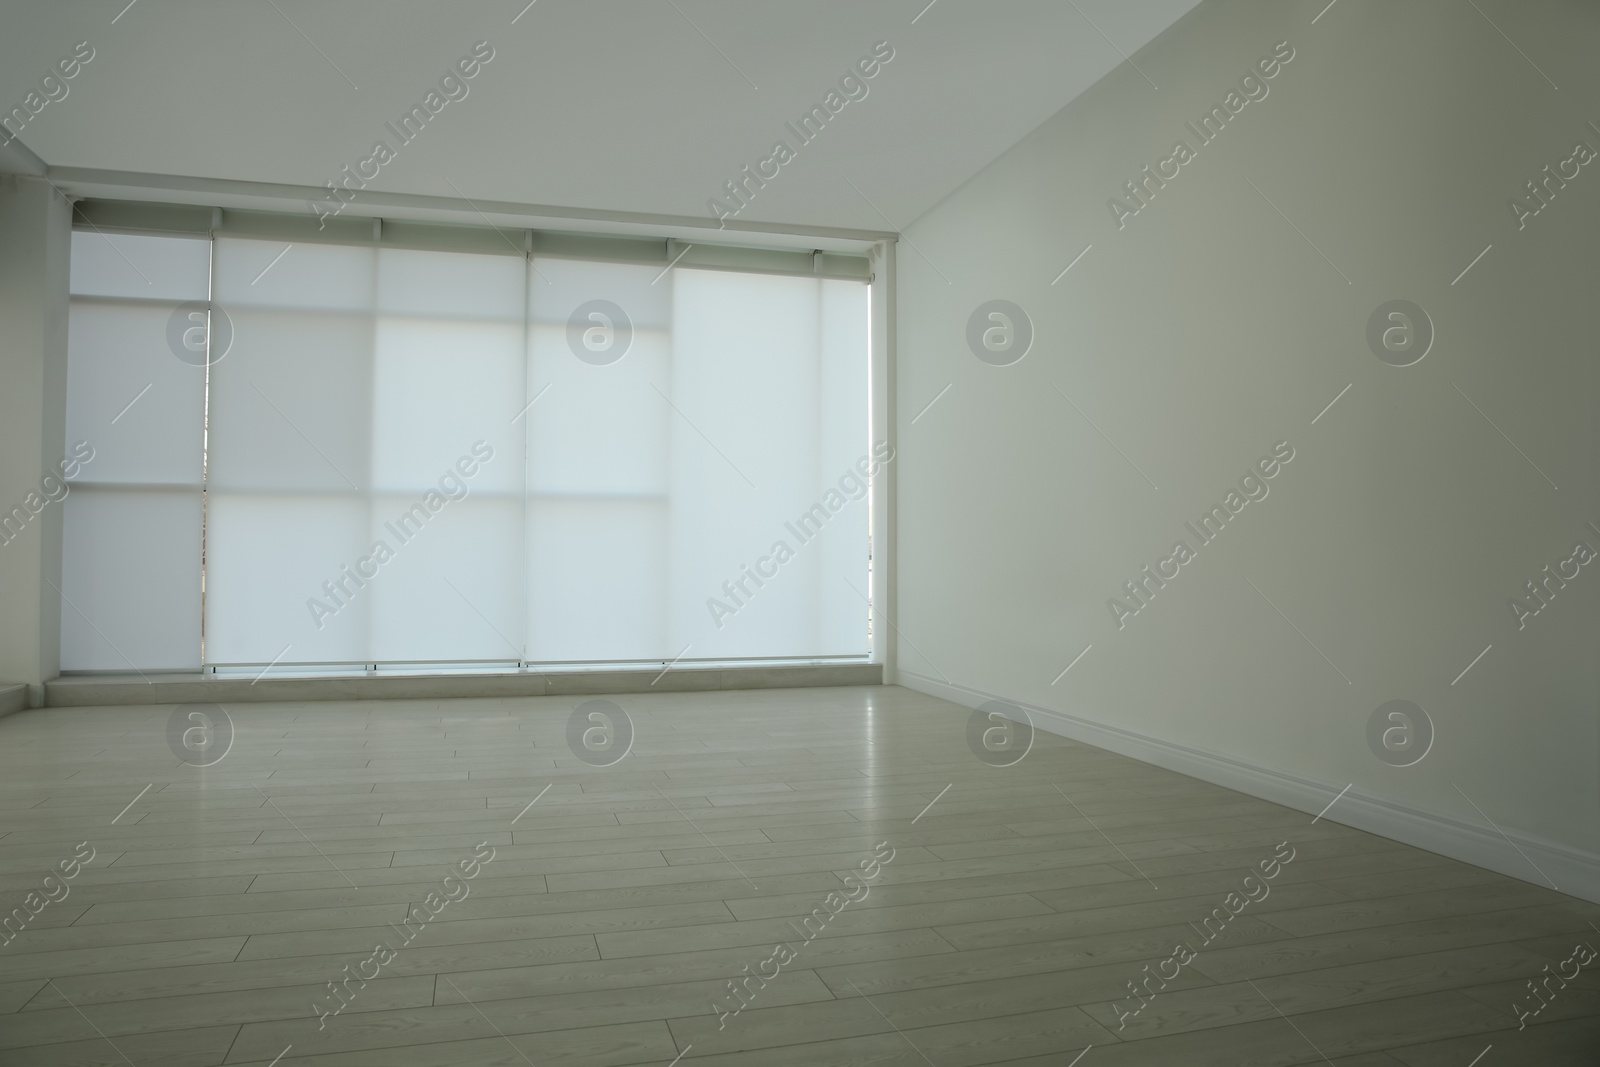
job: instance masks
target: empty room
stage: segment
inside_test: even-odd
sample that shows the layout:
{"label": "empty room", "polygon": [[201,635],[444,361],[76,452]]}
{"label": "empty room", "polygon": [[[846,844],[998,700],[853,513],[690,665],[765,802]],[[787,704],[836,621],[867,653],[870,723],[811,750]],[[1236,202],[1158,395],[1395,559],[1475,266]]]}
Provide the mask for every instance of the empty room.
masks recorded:
{"label": "empty room", "polygon": [[1600,6],[1577,0],[0,0],[0,1067],[1594,1067],[1600,1060],[1600,219]]}

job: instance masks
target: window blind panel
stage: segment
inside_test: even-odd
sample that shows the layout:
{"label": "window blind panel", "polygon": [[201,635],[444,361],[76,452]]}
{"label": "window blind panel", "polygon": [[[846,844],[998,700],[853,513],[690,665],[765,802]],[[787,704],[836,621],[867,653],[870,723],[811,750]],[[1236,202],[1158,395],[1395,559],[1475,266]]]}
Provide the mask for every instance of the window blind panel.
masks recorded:
{"label": "window blind panel", "polygon": [[[681,270],[675,276],[673,401],[684,415],[673,427],[673,629],[695,656],[815,655],[816,609],[812,590],[820,578],[817,558],[783,524],[800,516],[817,494],[818,317],[816,280]],[[758,565],[781,540],[795,556],[758,586],[742,569]]]}
{"label": "window blind panel", "polygon": [[370,603],[371,657],[374,661],[517,660],[524,658],[521,568],[523,511],[520,495],[474,493],[466,498],[450,501],[424,521],[416,509],[428,507],[411,494],[384,494],[375,498],[370,542],[392,546],[394,557],[379,566],[362,595]]}
{"label": "window blind panel", "polygon": [[[420,312],[380,314],[377,321],[375,374],[373,384],[373,470],[375,487],[382,492],[422,492],[433,486],[465,456],[474,473],[463,477],[470,492],[521,495],[523,484],[523,447],[526,374],[523,303],[524,261],[483,256],[515,282],[493,314],[477,318],[433,317]],[[401,253],[382,252],[383,288],[389,287],[388,259]],[[482,440],[493,458],[472,457],[472,446]],[[473,257],[404,252],[407,257],[425,255],[444,260]],[[449,276],[449,263],[440,262],[441,280]]]}
{"label": "window blind panel", "polygon": [[232,349],[212,367],[209,487],[217,492],[364,493],[370,484],[374,250],[333,246],[296,245],[275,265],[271,261],[284,247],[278,243],[217,238],[214,298],[234,323]]}
{"label": "window blind panel", "polygon": [[[529,318],[534,322],[565,326],[579,306],[594,300],[609,300],[621,307],[635,328],[667,329],[671,326],[673,272],[654,264],[642,265],[534,256],[531,263],[532,273],[529,282]],[[586,326],[593,322],[585,316],[582,320]]]}
{"label": "window blind panel", "polygon": [[210,241],[202,237],[181,238],[75,230],[72,235],[70,286],[73,295],[115,297],[166,302],[169,309],[174,302],[207,299],[210,267]]}
{"label": "window blind panel", "polygon": [[664,398],[670,391],[671,276],[659,268],[534,257],[529,285],[529,396],[549,390],[527,413],[528,521],[526,568],[529,658],[538,661],[662,659],[677,655],[667,628],[667,525],[671,408]]}
{"label": "window blind panel", "polygon": [[824,578],[817,591],[818,646],[834,650],[834,654],[867,654],[871,649],[865,622],[871,593],[868,577],[869,530],[868,479],[859,466],[866,456],[869,471],[874,462],[868,424],[869,384],[870,289],[865,283],[832,279],[820,281],[821,321],[819,353],[819,478],[825,506],[839,501],[827,493],[837,489],[846,503],[830,518],[817,542]]}
{"label": "window blind panel", "polygon": [[218,302],[231,306],[350,312],[372,314],[375,280],[375,248],[332,244],[304,244],[219,236],[215,239],[214,294]]}
{"label": "window blind panel", "polygon": [[150,489],[124,490],[79,486],[63,502],[62,669],[79,671],[192,670],[200,666],[201,636],[201,497],[196,489]]}
{"label": "window blind panel", "polygon": [[669,506],[665,498],[614,496],[551,497],[530,495],[528,504],[527,577],[528,659],[539,662],[671,660],[683,647],[672,647],[666,627],[669,572]]}
{"label": "window blind panel", "polygon": [[211,372],[210,489],[219,492],[363,493],[370,484],[373,324],[369,314],[236,307],[229,309],[236,329],[233,350]]}
{"label": "window blind panel", "polygon": [[62,669],[71,670],[184,669],[200,665],[201,482],[203,438],[204,356],[173,349],[168,327],[186,301],[203,304],[208,294],[209,242],[202,239],[73,233],[64,454],[84,442],[94,456],[73,473],[63,510]]}
{"label": "window blind panel", "polygon": [[[536,494],[661,495],[667,490],[664,438],[671,414],[658,392],[668,389],[670,370],[671,275],[656,267],[535,257],[529,279],[529,396],[549,385],[549,395],[529,412],[529,490]],[[595,307],[595,301],[607,301],[623,315]]]}
{"label": "window blind panel", "polygon": [[228,493],[212,491],[207,508],[206,660],[210,663],[268,664],[281,658],[286,663],[369,662],[368,621],[374,600],[350,575],[359,567],[369,548],[370,510],[366,496],[322,494]]}
{"label": "window blind panel", "polygon": [[[203,438],[204,366],[182,362],[168,347],[165,334],[176,304],[170,302],[106,301],[75,296],[70,307],[66,425],[68,443],[85,441],[95,448],[95,458],[78,472],[76,480],[97,484],[156,484],[199,488],[202,476]],[[203,353],[195,358],[203,364]]]}
{"label": "window blind panel", "polygon": [[[829,320],[826,281],[681,269],[674,274],[673,399],[685,416],[673,426],[672,628],[695,656],[815,656],[861,653],[863,637],[849,638],[842,600],[829,589],[848,581],[865,591],[866,505],[839,492],[836,479],[859,456],[866,418],[866,318],[849,344],[850,322]],[[841,448],[826,439],[853,410],[853,426]],[[835,373],[849,353],[860,363],[858,376]],[[862,611],[851,611],[848,628],[864,630]],[[865,285],[851,284],[864,310]]]}
{"label": "window blind panel", "polygon": [[527,266],[524,257],[406,250],[384,248],[379,254],[378,313],[475,321],[515,322],[518,327],[523,323]]}
{"label": "window blind panel", "polygon": [[626,356],[614,365],[593,366],[575,357],[568,346],[565,327],[536,323],[530,328],[529,355],[530,398],[548,386],[548,391],[528,412],[528,489],[533,495],[662,497],[668,489],[668,454],[665,447],[674,413],[664,399],[670,387],[670,340],[664,328],[636,329]]}
{"label": "window blind panel", "polygon": [[213,282],[216,303],[230,316],[235,331],[231,350],[211,368],[206,634],[209,663],[365,661],[370,650],[366,623],[371,598],[349,578],[340,583],[343,567],[356,567],[369,548],[372,428],[375,249],[297,244],[275,262],[285,246],[279,242],[217,238]]}
{"label": "window blind panel", "polygon": [[370,653],[372,660],[521,659],[524,422],[525,349],[526,260],[507,256],[387,249],[379,250],[372,439],[374,498],[372,542],[395,553],[370,581],[373,608]]}

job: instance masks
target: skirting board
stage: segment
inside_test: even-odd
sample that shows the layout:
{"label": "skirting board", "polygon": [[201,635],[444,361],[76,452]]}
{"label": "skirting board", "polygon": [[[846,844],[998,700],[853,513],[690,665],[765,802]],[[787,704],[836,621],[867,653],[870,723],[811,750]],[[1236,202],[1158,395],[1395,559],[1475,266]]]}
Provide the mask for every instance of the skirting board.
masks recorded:
{"label": "skirting board", "polygon": [[[1600,856],[1516,830],[1497,831],[1357,793],[1351,788],[1322,818],[1452,858],[1600,904]],[[1345,786],[1314,781],[993,694],[935,679],[901,668],[896,684],[974,709],[993,699],[1024,708],[1036,728],[1311,814],[1321,813]]]}
{"label": "skirting board", "polygon": [[29,686],[20,684],[13,685],[5,684],[0,684],[0,717],[26,709],[30,706],[29,693]]}
{"label": "skirting board", "polygon": [[44,685],[46,707],[159,704],[330,701],[377,699],[435,699],[591,695],[882,684],[880,664],[855,663],[731,668],[633,669],[555,672],[524,671],[512,673],[386,674],[309,677],[182,675],[61,677]]}

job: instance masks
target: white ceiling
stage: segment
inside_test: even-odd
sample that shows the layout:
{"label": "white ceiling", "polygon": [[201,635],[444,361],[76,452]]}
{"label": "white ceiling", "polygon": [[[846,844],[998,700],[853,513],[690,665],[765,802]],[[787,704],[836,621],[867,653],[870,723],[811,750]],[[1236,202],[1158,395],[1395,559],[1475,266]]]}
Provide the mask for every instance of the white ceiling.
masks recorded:
{"label": "white ceiling", "polygon": [[387,129],[479,40],[495,50],[464,99],[451,103],[369,183],[371,190],[595,211],[711,218],[706,203],[740,168],[770,155],[774,140],[798,141],[783,126],[811,109],[855,61],[885,39],[895,50],[861,101],[852,102],[766,186],[739,218],[780,227],[900,230],[1110,70],[1194,6],[1197,0],[917,0],[540,0],[524,11],[525,0],[251,0],[134,0],[5,0],[0,6],[0,112],[12,108],[80,41],[89,41],[96,56],[24,130],[20,139],[51,166],[318,186],[370,154],[375,140],[400,143]]}

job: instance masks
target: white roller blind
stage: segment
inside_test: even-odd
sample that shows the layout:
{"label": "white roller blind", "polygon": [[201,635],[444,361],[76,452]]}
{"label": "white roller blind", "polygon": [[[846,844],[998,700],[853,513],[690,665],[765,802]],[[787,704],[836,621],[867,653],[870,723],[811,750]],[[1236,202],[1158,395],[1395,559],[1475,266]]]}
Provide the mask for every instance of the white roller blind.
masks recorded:
{"label": "white roller blind", "polygon": [[285,246],[277,242],[217,239],[215,293],[235,322],[235,349],[213,369],[208,627],[209,658],[216,662],[373,662],[520,659],[522,429],[513,422],[522,396],[525,264],[522,258],[299,244],[261,274]]}
{"label": "white roller blind", "polygon": [[[90,233],[73,234],[65,455],[81,443],[94,455],[75,472],[63,501],[62,669],[115,671],[198,668],[201,661],[201,497],[205,368],[203,306],[208,296],[209,241],[198,239]],[[185,302],[200,304],[198,321],[187,318]]]}
{"label": "white roller blind", "polygon": [[[805,542],[785,526],[825,500],[829,488],[867,453],[867,286],[860,282],[682,269],[672,270],[536,258],[530,293],[532,382],[551,385],[530,426],[528,585],[530,658],[549,661],[850,655],[867,652],[864,621],[866,583],[867,521],[864,485]],[[626,354],[612,362],[576,355],[570,323],[597,300],[621,308],[633,333]],[[781,541],[792,556],[766,579],[745,577]]]}
{"label": "white roller blind", "polygon": [[[527,584],[529,659],[552,662],[670,658],[676,653],[666,623],[670,590],[671,410],[661,397],[671,389],[671,273],[653,267],[535,258],[530,279],[530,382],[549,391],[529,412]],[[611,302],[623,313],[599,309],[574,315],[598,301]]]}
{"label": "white roller blind", "polygon": [[375,249],[302,244],[286,250],[283,243],[220,238],[215,241],[214,299],[233,321],[233,346],[212,369],[209,436],[206,619],[208,661],[225,663],[312,662],[362,662],[368,659],[367,625],[372,599],[358,594],[331,604],[334,614],[314,619],[307,600],[333,601],[322,583],[335,581],[365,553],[371,516]]}
{"label": "white roller blind", "polygon": [[[163,328],[174,301],[209,291],[231,330],[230,346],[209,374],[157,348],[171,381],[144,434],[116,454],[144,495],[117,520],[175,558],[154,576],[105,537],[83,572],[148,596],[151,583],[175,587],[179,553],[191,578],[198,573],[201,418],[207,410],[205,662],[218,665],[491,662],[563,663],[806,657],[866,654],[867,501],[859,466],[868,454],[868,285],[858,281],[536,257],[220,237],[182,242],[201,254],[181,263],[168,248],[164,302],[142,326],[114,265],[86,254],[74,267],[122,317],[102,322],[88,305],[74,308],[74,351],[109,352],[119,332]],[[85,360],[73,384],[73,410],[99,411],[152,376],[122,367],[114,379]],[[107,518],[83,504],[67,535],[70,547]],[[190,645],[198,649],[198,616],[191,598]],[[167,530],[188,522],[188,542]]]}
{"label": "white roller blind", "polygon": [[[371,543],[389,545],[396,555],[371,583],[370,657],[375,661],[516,660],[523,658],[521,584],[523,521],[523,423],[512,421],[523,405],[526,362],[524,350],[526,261],[521,257],[384,249],[378,255],[376,360],[373,387],[373,479]],[[413,534],[411,528],[419,519],[418,506],[430,516]]]}
{"label": "white roller blind", "polygon": [[[682,413],[672,421],[672,655],[688,643],[693,657],[814,656],[864,653],[868,513],[865,481],[847,491],[838,484],[869,451],[867,423],[867,287],[860,282],[691,270],[675,272],[673,402]],[[713,598],[737,613],[729,617],[707,604]],[[745,568],[777,573],[747,578]],[[780,564],[779,544],[794,555]]]}

